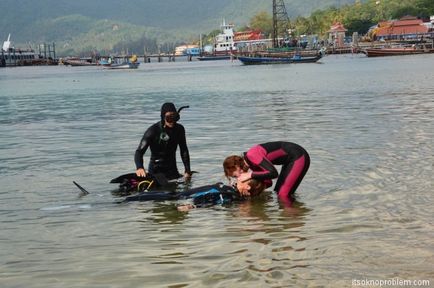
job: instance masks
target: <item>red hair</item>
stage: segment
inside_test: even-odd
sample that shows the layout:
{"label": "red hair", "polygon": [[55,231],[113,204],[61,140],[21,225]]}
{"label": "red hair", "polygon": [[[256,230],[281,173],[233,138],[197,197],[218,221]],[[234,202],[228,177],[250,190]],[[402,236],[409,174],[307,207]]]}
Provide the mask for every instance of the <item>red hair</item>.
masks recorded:
{"label": "red hair", "polygon": [[231,155],[226,158],[223,163],[223,167],[224,171],[226,177],[229,178],[235,170],[239,167],[245,172],[247,172],[249,167],[246,164],[243,157],[236,155]]}

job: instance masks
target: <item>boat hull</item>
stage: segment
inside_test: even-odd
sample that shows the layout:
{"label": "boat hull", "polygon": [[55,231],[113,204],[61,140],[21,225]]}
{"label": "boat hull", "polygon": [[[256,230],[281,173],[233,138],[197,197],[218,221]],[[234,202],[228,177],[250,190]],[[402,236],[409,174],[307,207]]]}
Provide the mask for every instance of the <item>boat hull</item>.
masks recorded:
{"label": "boat hull", "polygon": [[112,64],[108,66],[103,66],[103,68],[110,69],[117,69],[121,70],[126,69],[136,69],[138,68],[140,63],[123,63],[119,64]]}
{"label": "boat hull", "polygon": [[63,64],[65,65],[74,66],[95,66],[98,64],[96,63],[90,62],[82,60],[63,60]]}
{"label": "boat hull", "polygon": [[279,64],[302,63],[314,63],[318,61],[318,60],[322,58],[322,55],[316,55],[318,56],[306,57],[271,57],[273,56],[268,57],[260,56],[256,57],[244,56],[238,56],[237,59],[241,61],[244,65],[250,65],[273,64]]}
{"label": "boat hull", "polygon": [[408,55],[419,54],[430,53],[434,53],[434,49],[430,49],[424,50],[425,49],[404,48],[369,48],[364,51],[368,58],[369,57],[376,57],[389,56]]}
{"label": "boat hull", "polygon": [[200,61],[207,61],[224,60],[230,60],[232,56],[230,55],[218,55],[214,56],[201,56],[196,58]]}

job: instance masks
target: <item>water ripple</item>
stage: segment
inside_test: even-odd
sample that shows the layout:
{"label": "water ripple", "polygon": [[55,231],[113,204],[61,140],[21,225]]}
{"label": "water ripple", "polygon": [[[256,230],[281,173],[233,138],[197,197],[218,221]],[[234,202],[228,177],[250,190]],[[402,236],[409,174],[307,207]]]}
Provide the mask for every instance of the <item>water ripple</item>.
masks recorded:
{"label": "water ripple", "polygon": [[[0,193],[2,284],[6,287],[141,287],[145,284],[150,287],[349,287],[352,279],[432,279],[434,275],[428,264],[433,256],[432,235],[434,220],[430,203],[434,201],[432,193],[433,134],[432,125],[432,55],[377,59],[355,56],[331,56],[324,59],[322,65],[288,65],[245,67],[236,62],[206,63],[164,63],[144,65],[135,73],[113,73],[89,67],[74,69],[63,67],[28,67],[0,70],[1,91],[0,100]],[[224,181],[220,162],[228,155],[241,153],[254,144],[274,140],[292,141],[303,145],[311,155],[311,167],[297,192],[297,202],[290,208],[281,205],[273,191],[268,191],[258,200],[228,207],[196,209],[186,213],[178,212],[174,202],[117,204],[108,180],[134,169],[133,156],[141,136],[149,125],[158,121],[160,104],[167,101],[191,107],[182,112],[181,122],[186,128],[193,170],[198,170],[191,185],[197,186]],[[82,183],[91,193],[80,199],[72,180]]]}

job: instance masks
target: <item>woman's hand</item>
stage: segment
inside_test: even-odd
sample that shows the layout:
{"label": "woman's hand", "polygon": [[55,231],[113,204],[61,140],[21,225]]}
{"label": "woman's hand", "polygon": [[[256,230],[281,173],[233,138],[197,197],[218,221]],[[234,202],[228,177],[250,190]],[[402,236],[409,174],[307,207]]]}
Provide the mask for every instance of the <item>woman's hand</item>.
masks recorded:
{"label": "woman's hand", "polygon": [[248,181],[249,180],[251,179],[251,172],[246,172],[248,173],[243,173],[238,177],[237,182],[237,189],[242,196],[250,196],[250,185]]}

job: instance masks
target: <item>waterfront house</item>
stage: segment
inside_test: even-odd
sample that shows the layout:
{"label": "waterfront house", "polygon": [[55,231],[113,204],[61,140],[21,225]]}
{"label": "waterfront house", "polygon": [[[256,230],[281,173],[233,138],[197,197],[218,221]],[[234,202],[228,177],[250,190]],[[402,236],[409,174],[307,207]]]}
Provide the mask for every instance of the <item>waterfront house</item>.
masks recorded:
{"label": "waterfront house", "polygon": [[406,16],[398,20],[395,20],[380,22],[374,30],[373,37],[374,35],[374,40],[401,40],[418,39],[425,36],[425,37],[429,36],[429,28],[422,20],[412,16]]}
{"label": "waterfront house", "polygon": [[175,49],[175,55],[177,56],[186,55],[199,56],[201,52],[201,50],[199,46],[194,44],[188,44],[190,45],[185,45],[177,46]]}

